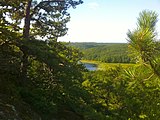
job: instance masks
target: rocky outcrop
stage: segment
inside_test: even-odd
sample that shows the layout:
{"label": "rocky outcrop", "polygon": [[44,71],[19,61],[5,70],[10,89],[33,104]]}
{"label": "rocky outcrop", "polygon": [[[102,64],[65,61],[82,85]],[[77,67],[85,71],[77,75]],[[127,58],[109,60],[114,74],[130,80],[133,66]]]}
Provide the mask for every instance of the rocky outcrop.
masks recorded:
{"label": "rocky outcrop", "polygon": [[0,120],[41,120],[41,117],[30,108],[29,105],[28,105],[19,99],[12,97],[14,96],[9,96],[1,94],[0,95]]}

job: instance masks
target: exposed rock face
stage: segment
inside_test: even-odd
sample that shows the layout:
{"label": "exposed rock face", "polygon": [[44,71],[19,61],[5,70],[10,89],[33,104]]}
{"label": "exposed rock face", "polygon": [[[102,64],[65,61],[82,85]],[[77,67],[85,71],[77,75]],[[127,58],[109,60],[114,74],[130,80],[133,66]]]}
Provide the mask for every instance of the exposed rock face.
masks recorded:
{"label": "exposed rock face", "polygon": [[41,117],[32,110],[31,109],[29,106],[30,105],[28,105],[20,100],[21,99],[16,100],[10,96],[5,95],[1,94],[0,95],[0,120],[41,120]]}

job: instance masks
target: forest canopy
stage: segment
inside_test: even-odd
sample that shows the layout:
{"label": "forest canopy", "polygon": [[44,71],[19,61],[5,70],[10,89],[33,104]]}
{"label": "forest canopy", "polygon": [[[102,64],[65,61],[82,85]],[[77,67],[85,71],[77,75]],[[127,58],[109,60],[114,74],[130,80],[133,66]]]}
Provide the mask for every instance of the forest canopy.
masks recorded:
{"label": "forest canopy", "polygon": [[57,38],[66,34],[68,29],[66,24],[70,19],[70,14],[66,11],[71,7],[75,8],[75,7],[83,3],[81,0],[43,0],[39,1],[33,0],[1,0],[0,3],[0,112],[1,110],[0,119],[6,120],[10,119],[27,120],[72,120],[125,120],[150,119],[156,120],[160,118],[160,111],[159,107],[160,103],[160,66],[159,41],[157,40],[156,25],[158,20],[156,12],[143,10],[139,15],[137,26],[137,28],[127,33],[129,45],[133,57],[137,64],[136,65],[125,69],[119,66],[101,71],[87,71],[78,61],[82,59],[83,55],[79,50],[69,46],[62,42],[58,42]]}
{"label": "forest canopy", "polygon": [[128,63],[135,62],[134,60],[132,61],[130,56],[130,52],[128,48],[128,44],[126,43],[94,43],[90,42],[88,43],[84,42],[80,43],[81,42],[77,43],[79,42],[75,43],[69,43],[69,46],[72,46],[79,49],[83,54],[83,55],[82,59],[85,60],[90,60],[99,61],[107,63]]}

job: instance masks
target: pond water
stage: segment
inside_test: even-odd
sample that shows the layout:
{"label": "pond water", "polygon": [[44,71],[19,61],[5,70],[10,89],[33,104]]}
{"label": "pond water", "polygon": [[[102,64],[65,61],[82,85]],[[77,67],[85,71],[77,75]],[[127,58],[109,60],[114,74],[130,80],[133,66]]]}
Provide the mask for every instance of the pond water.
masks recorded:
{"label": "pond water", "polygon": [[86,68],[90,71],[94,71],[97,70],[97,65],[96,64],[88,63],[83,63]]}

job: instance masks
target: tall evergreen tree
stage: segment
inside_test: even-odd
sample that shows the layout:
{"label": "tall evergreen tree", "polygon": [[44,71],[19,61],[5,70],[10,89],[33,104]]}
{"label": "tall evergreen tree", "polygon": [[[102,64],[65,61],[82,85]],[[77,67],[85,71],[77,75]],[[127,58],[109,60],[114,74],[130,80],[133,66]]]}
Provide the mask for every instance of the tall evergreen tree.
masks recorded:
{"label": "tall evergreen tree", "polygon": [[[83,119],[84,115],[82,109],[90,99],[87,100],[88,94],[81,86],[81,82],[83,81],[81,72],[83,69],[83,67],[77,63],[81,57],[81,53],[74,49],[65,46],[64,43],[57,42],[57,38],[66,34],[67,29],[65,24],[69,21],[70,17],[69,13],[66,12],[70,6],[75,7],[82,2],[81,0],[77,1],[69,0],[47,0],[45,1],[43,0],[39,2],[30,0],[2,0],[0,3],[0,17],[0,60],[1,60],[0,67],[1,76],[0,84],[3,85],[4,82],[12,81],[16,88],[21,98],[31,106],[35,110],[40,114],[43,113],[42,118],[47,120],[52,118],[63,119],[67,117],[74,116],[78,119]],[[6,89],[10,89],[6,83],[5,87],[1,87],[0,91],[5,93]],[[6,69],[1,69],[2,68],[6,68],[2,66],[7,65]],[[44,38],[44,40],[37,39],[39,38]],[[12,69],[13,66],[16,69]]]}
{"label": "tall evergreen tree", "polygon": [[2,0],[0,3],[1,10],[0,11],[1,18],[0,18],[2,23],[9,29],[13,32],[20,33],[22,37],[19,39],[23,39],[23,41],[19,41],[22,43],[18,45],[23,54],[22,53],[21,66],[21,77],[23,81],[23,83],[25,83],[27,75],[27,70],[29,63],[28,59],[29,59],[28,53],[30,49],[26,46],[29,41],[27,41],[32,39],[32,40],[36,38],[40,38],[40,37],[47,40],[48,41],[57,41],[57,38],[65,35],[67,31],[66,23],[69,21],[70,17],[69,13],[67,11],[71,6],[74,8],[78,5],[82,3],[82,1],[81,0],[77,1],[71,0],[43,0],[39,2],[35,0],[13,0],[15,1],[9,0]]}

